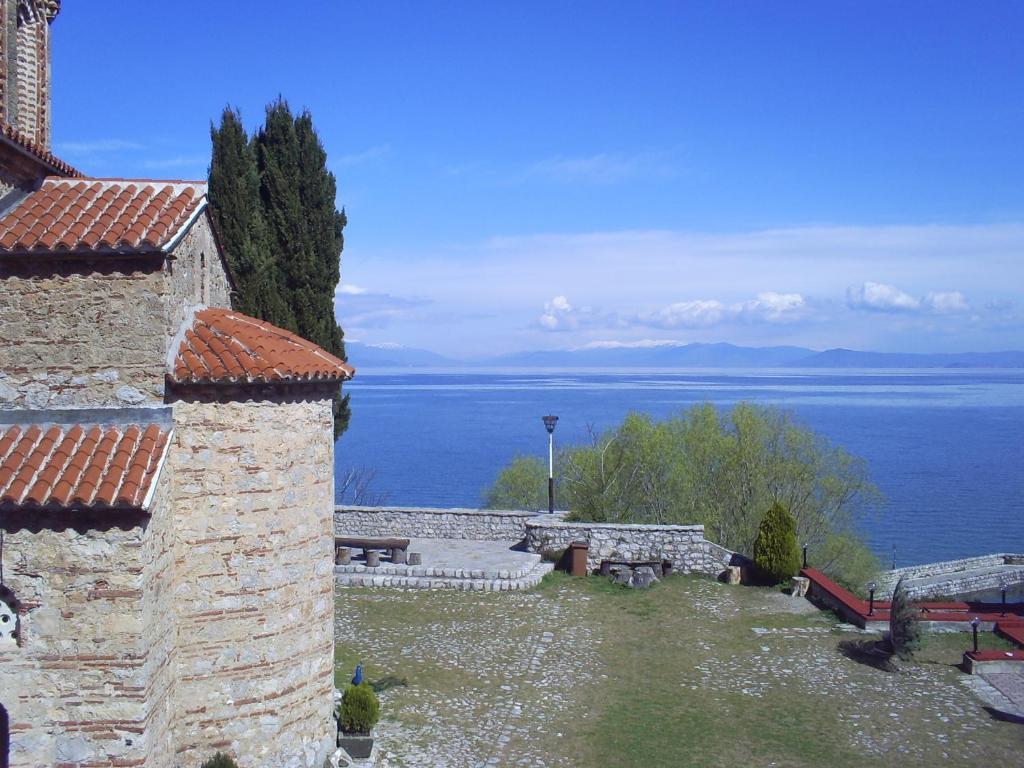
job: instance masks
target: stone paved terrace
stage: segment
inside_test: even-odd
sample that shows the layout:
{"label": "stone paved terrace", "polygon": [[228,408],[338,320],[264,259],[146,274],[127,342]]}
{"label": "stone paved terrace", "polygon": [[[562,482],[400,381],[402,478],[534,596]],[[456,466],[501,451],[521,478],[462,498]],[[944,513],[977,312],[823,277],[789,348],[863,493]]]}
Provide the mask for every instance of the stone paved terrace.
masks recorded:
{"label": "stone paved terrace", "polygon": [[673,577],[645,592],[610,588],[598,576],[578,581],[556,573],[536,590],[495,594],[358,588],[338,590],[336,621],[339,683],[350,677],[355,662],[363,660],[369,681],[395,676],[408,682],[382,692],[379,767],[445,766],[472,768],[485,766],[602,768],[612,766],[845,766],[1018,765],[1023,734],[1003,696],[993,706],[974,689],[982,681],[955,668],[965,644],[964,636],[944,634],[930,638],[921,660],[893,674],[844,657],[838,644],[872,637],[846,631],[828,614],[807,610],[807,602],[764,589],[735,587],[696,577]]}
{"label": "stone paved terrace", "polygon": [[554,567],[551,563],[543,561],[540,555],[512,549],[518,542],[460,539],[410,538],[409,552],[420,552],[423,562],[416,566],[392,563],[384,558],[378,567],[367,567],[361,555],[353,559],[351,565],[335,565],[336,583],[341,586],[366,586],[423,589],[455,589],[471,591],[503,591],[527,589],[536,585]]}

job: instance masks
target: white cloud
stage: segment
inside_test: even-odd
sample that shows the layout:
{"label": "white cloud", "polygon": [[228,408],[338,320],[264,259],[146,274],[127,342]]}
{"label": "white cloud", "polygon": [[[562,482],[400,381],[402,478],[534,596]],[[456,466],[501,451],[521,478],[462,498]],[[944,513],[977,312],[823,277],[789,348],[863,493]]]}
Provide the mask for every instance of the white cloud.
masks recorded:
{"label": "white cloud", "polygon": [[[397,295],[430,294],[436,309],[464,316],[487,311],[489,319],[448,328],[443,339],[418,316],[395,324],[391,335],[412,346],[438,348],[453,354],[536,347],[554,335],[536,320],[555,294],[566,295],[577,321],[577,329],[561,334],[566,345],[581,345],[597,339],[638,339],[677,335],[644,330],[658,326],[638,321],[673,305],[695,300],[729,306],[749,305],[745,314],[678,334],[687,341],[728,341],[740,344],[794,343],[812,347],[844,346],[868,349],[983,349],[1024,347],[1024,258],[1024,224],[1007,225],[813,226],[725,233],[676,230],[623,230],[494,237],[474,242],[361,249],[346,256],[346,279]],[[915,311],[876,311],[847,307],[847,286],[863,286],[866,276],[928,305]],[[950,297],[927,299],[927,292],[960,293],[969,311],[951,311],[958,303]],[[582,305],[617,313],[583,317]],[[665,313],[667,317],[702,316],[693,306],[689,311]],[[803,307],[786,308],[794,302],[780,298],[793,294],[803,298]],[[704,307],[704,319],[715,306]]]}
{"label": "white cloud", "polygon": [[655,312],[637,315],[636,321],[640,324],[669,329],[678,328],[704,328],[728,322],[748,322],[781,323],[790,322],[804,316],[807,304],[801,294],[791,293],[761,292],[753,300],[736,303],[727,303],[714,299],[693,300],[673,303]]}
{"label": "white cloud", "polygon": [[566,156],[558,155],[538,161],[527,168],[524,175],[527,178],[539,178],[559,182],[581,182],[602,184],[613,183],[640,176],[667,176],[673,173],[671,159],[667,153],[659,152],[645,152],[632,155],[624,155],[609,153],[599,153],[587,156]]}
{"label": "white cloud", "polygon": [[578,319],[573,313],[573,308],[564,295],[560,295],[545,303],[544,312],[537,320],[544,329],[552,331],[561,331],[575,329],[578,325]]}
{"label": "white cloud", "polygon": [[970,307],[963,293],[959,291],[937,292],[928,292],[921,300],[893,285],[871,282],[865,282],[861,287],[850,286],[847,290],[847,305],[854,309],[882,312],[905,313],[955,314],[969,311]]}
{"label": "white cloud", "polygon": [[932,311],[940,314],[966,312],[970,308],[963,294],[957,290],[952,292],[933,292],[926,295],[922,303]]}
{"label": "white cloud", "polygon": [[432,303],[430,299],[419,297],[407,298],[385,293],[372,293],[354,286],[349,287],[358,288],[358,292],[335,289],[335,313],[342,328],[383,328],[399,322],[414,319],[422,308]]}
{"label": "white cloud", "polygon": [[764,292],[758,294],[756,299],[745,303],[743,307],[743,313],[753,318],[764,320],[770,322],[789,322],[802,316],[807,306],[804,297],[798,293],[788,293]]}
{"label": "white cloud", "polygon": [[173,168],[194,167],[205,167],[209,162],[210,158],[206,155],[179,155],[173,157],[147,160],[142,163],[144,168],[156,170]]}
{"label": "white cloud", "polygon": [[677,302],[652,313],[638,317],[639,323],[667,329],[685,327],[689,328],[704,327],[718,324],[728,315],[734,314],[731,309],[717,300],[691,300],[693,301]]}
{"label": "white cloud", "polygon": [[851,308],[887,312],[905,312],[917,310],[920,306],[920,301],[909,294],[892,285],[872,282],[865,282],[859,287],[850,286],[847,290],[847,303]]}
{"label": "white cloud", "polygon": [[144,145],[131,141],[119,139],[97,139],[99,140],[60,142],[56,143],[56,151],[61,154],[92,154],[106,152],[112,152],[136,150],[144,149]]}
{"label": "white cloud", "polygon": [[335,291],[336,295],[358,295],[367,293],[366,289],[351,283],[339,283]]}
{"label": "white cloud", "polygon": [[371,147],[361,152],[343,155],[329,158],[329,166],[346,167],[360,164],[383,157],[389,154],[391,150],[390,144],[383,144]]}

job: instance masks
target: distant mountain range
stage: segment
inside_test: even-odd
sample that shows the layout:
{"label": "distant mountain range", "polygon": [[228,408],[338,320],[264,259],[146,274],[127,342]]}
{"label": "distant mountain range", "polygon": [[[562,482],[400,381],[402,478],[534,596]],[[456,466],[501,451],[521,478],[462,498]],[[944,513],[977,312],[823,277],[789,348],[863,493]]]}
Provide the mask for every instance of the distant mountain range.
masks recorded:
{"label": "distant mountain range", "polygon": [[948,353],[886,353],[857,351],[839,348],[822,351],[792,346],[764,347],[746,347],[723,343],[662,344],[647,346],[609,346],[525,352],[463,360],[446,357],[430,351],[393,345],[369,345],[357,342],[346,342],[349,360],[357,368],[505,367],[531,369],[570,368],[758,368],[790,367],[795,368],[1024,368],[1024,351]]}

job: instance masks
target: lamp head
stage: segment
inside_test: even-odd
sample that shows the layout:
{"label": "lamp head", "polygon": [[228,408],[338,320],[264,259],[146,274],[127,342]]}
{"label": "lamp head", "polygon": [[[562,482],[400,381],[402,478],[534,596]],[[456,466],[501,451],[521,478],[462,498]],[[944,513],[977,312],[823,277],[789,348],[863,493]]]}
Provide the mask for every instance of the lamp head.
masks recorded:
{"label": "lamp head", "polygon": [[558,416],[551,415],[547,415],[542,417],[543,422],[548,433],[549,434],[553,434],[556,424],[558,420]]}
{"label": "lamp head", "polygon": [[876,583],[873,581],[871,582],[870,582],[866,585],[869,591],[874,591],[877,587]]}
{"label": "lamp head", "polygon": [[975,616],[970,623],[972,629],[977,630],[981,622],[979,617]]}

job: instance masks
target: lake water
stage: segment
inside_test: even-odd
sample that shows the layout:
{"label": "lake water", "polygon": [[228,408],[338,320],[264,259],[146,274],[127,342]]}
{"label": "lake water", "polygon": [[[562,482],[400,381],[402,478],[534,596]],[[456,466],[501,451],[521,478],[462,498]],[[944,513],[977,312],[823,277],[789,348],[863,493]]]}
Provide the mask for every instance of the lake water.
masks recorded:
{"label": "lake water", "polygon": [[548,412],[560,416],[555,436],[559,443],[584,441],[588,424],[600,430],[617,425],[628,411],[643,411],[661,418],[703,401],[726,407],[742,400],[790,409],[805,424],[868,462],[872,479],[886,497],[860,524],[872,548],[888,567],[895,545],[898,566],[1004,551],[1024,552],[1024,371],[907,371],[705,370],[686,371],[572,372],[361,372],[345,390],[351,394],[352,422],[336,449],[336,468],[367,467],[377,470],[373,486],[391,505],[476,506],[498,471],[516,455],[530,453],[546,458],[547,436],[540,417]]}

